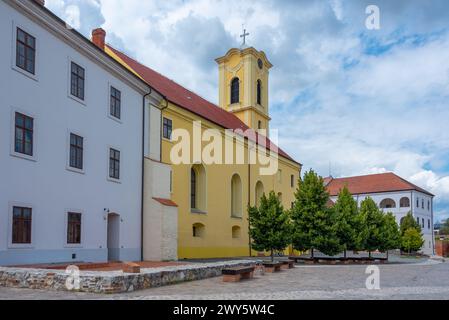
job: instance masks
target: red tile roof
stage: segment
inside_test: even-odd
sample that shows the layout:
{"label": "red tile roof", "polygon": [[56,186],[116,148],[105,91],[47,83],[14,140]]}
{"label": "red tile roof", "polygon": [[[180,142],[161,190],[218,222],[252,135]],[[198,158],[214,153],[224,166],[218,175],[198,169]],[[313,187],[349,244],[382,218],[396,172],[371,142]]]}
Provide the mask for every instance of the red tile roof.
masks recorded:
{"label": "red tile roof", "polygon": [[179,207],[178,206],[176,203],[169,199],[157,198],[153,197],[154,200],[165,206],[175,207]]}
{"label": "red tile roof", "polygon": [[326,187],[331,196],[336,196],[345,185],[347,186],[351,194],[363,194],[376,193],[400,191],[409,191],[414,190],[433,196],[433,194],[409,182],[393,173],[383,173],[381,174],[377,174],[361,176],[341,178],[334,178],[330,177],[325,179],[328,183]]}
{"label": "red tile roof", "polygon": [[[138,74],[152,87],[160,93],[164,95],[166,99],[182,108],[187,110],[224,128],[233,130],[240,129],[244,131],[250,129],[240,119],[233,114],[221,108],[159,73],[133,59],[121,52],[108,45],[108,48],[128,65],[132,69]],[[261,135],[257,135],[256,141],[270,150],[291,161],[298,163],[285,152],[279,148],[267,138]],[[244,135],[252,140],[248,135]],[[265,138],[267,143],[263,143]]]}

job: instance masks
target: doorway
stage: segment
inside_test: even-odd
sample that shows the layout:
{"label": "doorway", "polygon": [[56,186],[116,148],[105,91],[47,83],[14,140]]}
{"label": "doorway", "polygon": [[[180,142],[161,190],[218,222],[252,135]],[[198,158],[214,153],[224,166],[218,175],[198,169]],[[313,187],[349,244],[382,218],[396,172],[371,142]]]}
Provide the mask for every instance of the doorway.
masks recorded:
{"label": "doorway", "polygon": [[108,261],[119,261],[120,259],[120,216],[115,213],[109,213],[107,221],[107,239],[108,257]]}

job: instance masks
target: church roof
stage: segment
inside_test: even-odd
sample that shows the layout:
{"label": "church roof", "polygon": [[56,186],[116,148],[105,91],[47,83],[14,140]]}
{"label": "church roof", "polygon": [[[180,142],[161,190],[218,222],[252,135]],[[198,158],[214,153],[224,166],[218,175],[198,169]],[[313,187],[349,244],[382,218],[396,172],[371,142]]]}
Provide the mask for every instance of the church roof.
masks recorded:
{"label": "church roof", "polygon": [[[210,102],[172,80],[131,58],[122,52],[108,45],[108,48],[151,86],[160,93],[164,95],[166,99],[182,108],[187,110],[226,129],[240,129],[244,131],[249,129],[238,117],[231,113]],[[285,152],[267,138],[261,135],[257,135],[257,143],[264,145],[270,150],[291,161],[298,163]],[[246,135],[247,138],[253,140],[250,136]]]}
{"label": "church roof", "polygon": [[351,194],[355,195],[358,194],[364,194],[377,193],[401,191],[410,191],[414,190],[433,196],[433,194],[409,182],[393,173],[383,173],[381,174],[376,174],[361,176],[338,178],[329,177],[324,179],[327,190],[331,196],[337,196],[341,190],[346,186]]}

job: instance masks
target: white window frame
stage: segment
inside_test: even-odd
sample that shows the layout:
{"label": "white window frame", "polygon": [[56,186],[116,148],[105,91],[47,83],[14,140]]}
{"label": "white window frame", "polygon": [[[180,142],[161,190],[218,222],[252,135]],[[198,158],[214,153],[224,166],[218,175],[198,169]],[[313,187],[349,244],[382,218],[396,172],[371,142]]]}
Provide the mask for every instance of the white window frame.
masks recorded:
{"label": "white window frame", "polygon": [[[67,208],[63,211],[65,212],[64,221],[64,232],[63,230],[64,238],[64,248],[83,248],[84,246],[85,232],[84,222],[85,220],[84,216],[84,212],[83,210],[75,209],[69,209]],[[81,240],[80,244],[70,244],[67,242],[68,232],[68,215],[69,211],[71,213],[77,213],[81,214]]]}
{"label": "white window frame", "polygon": [[[16,71],[31,79],[35,81],[39,81],[39,64],[40,46],[40,42],[34,32],[31,31],[31,29],[18,22],[13,20],[12,23],[12,43],[11,48],[12,46],[11,59],[11,68]],[[33,74],[21,68],[16,65],[17,41],[17,28],[21,29],[35,38],[35,73]]]}
{"label": "white window frame", "polygon": [[[28,160],[35,162],[37,162],[38,158],[37,156],[38,144],[37,134],[38,132],[38,118],[34,114],[19,108],[11,107],[11,117],[10,124],[11,122],[10,133],[10,154],[11,156]],[[15,151],[15,113],[17,112],[23,114],[29,117],[33,118],[33,155],[31,156],[26,154],[20,153]]]}
{"label": "white window frame", "polygon": [[[123,165],[123,153],[121,148],[115,146],[109,145],[107,147],[107,180],[112,182],[121,184],[122,182],[123,174],[122,167],[123,169],[122,163]],[[120,177],[121,178],[117,179],[110,177],[109,173],[110,159],[110,149],[114,149],[120,152]]]}
{"label": "white window frame", "polygon": [[[71,129],[67,130],[66,145],[66,170],[77,173],[81,174],[85,174],[86,164],[85,158],[86,150],[86,140],[85,135],[82,134],[82,133],[75,130],[69,130]],[[81,169],[75,168],[70,166],[70,138],[71,134],[74,134],[83,138],[83,169]]]}
{"label": "white window frame", "polygon": [[[87,95],[88,88],[87,83],[88,85],[88,73],[85,64],[81,63],[80,63],[78,59],[75,59],[70,56],[68,56],[67,61],[67,93],[68,97],[81,104],[85,106],[87,106],[87,101],[88,93]],[[76,64],[84,69],[84,100],[81,99],[71,94],[71,66],[72,62]]]}
{"label": "white window frame", "polygon": [[[35,206],[29,203],[20,202],[14,201],[10,201],[8,204],[8,233],[7,231],[8,237],[8,249],[33,249],[35,246],[36,222],[36,211]],[[12,243],[13,223],[13,207],[22,207],[31,208],[32,212],[31,236],[31,243],[27,244],[16,244]]]}
{"label": "white window frame", "polygon": [[[123,87],[119,84],[115,82],[109,80],[108,85],[108,91],[107,89],[108,95],[107,104],[107,108],[106,113],[107,111],[107,117],[117,122],[118,123],[122,124],[124,120],[123,119],[123,114],[124,116],[123,109],[123,102],[124,92]],[[114,116],[110,113],[110,107],[111,91],[111,87],[113,87],[117,90],[119,90],[121,95],[120,114],[120,118],[118,118]]]}

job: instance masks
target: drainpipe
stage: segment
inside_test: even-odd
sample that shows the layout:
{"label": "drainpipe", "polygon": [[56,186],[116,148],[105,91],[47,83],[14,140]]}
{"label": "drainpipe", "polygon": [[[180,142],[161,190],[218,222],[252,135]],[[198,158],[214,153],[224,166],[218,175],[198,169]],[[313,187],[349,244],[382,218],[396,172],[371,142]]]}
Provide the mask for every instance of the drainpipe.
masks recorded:
{"label": "drainpipe", "polygon": [[144,223],[144,199],[145,165],[145,136],[146,138],[145,131],[145,117],[146,97],[151,95],[152,91],[152,89],[150,86],[150,91],[143,96],[142,105],[142,168],[141,173],[142,171],[141,182],[141,261],[145,260],[144,259]]}

